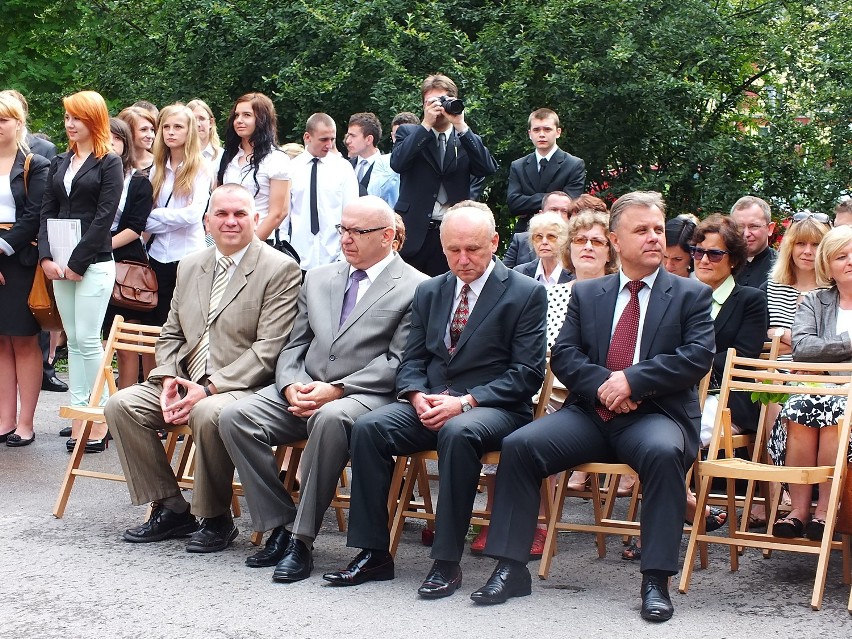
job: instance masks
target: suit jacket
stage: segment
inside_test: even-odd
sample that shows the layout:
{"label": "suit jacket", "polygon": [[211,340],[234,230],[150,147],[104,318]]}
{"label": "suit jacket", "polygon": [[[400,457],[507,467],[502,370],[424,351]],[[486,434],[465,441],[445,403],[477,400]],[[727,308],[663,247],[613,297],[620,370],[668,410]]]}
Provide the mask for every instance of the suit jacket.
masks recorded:
{"label": "suit jacket", "polygon": [[50,160],[57,155],[57,147],[51,142],[28,133],[26,137],[26,142],[29,147],[31,152],[40,155],[48,160]]}
{"label": "suit jacket", "polygon": [[10,174],[10,186],[16,209],[16,221],[8,231],[0,230],[0,236],[12,249],[22,264],[31,266],[37,264],[37,252],[31,243],[38,235],[41,206],[49,168],[49,162],[39,155],[33,154],[30,163],[27,179],[27,185],[24,184],[24,166],[27,156],[19,150],[12,166]]}
{"label": "suit jacket", "polygon": [[411,303],[416,286],[427,278],[396,255],[360,299],[343,325],[338,327],[350,265],[344,261],[308,270],[299,295],[298,313],[290,339],[278,358],[275,375],[275,384],[259,392],[278,402],[285,387],[296,382],[307,384],[314,380],[342,386],[345,397],[351,397],[370,409],[392,402],[396,375],[410,327]]}
{"label": "suit jacket", "polygon": [[[701,413],[697,396],[697,384],[710,369],[714,352],[714,335],[711,317],[711,289],[698,281],[672,275],[660,268],[650,295],[644,322],[638,362],[624,370],[634,401],[643,401],[640,410],[660,412],[670,417],[683,431],[686,446],[684,450],[692,459],[698,449]],[[619,288],[619,273],[600,278],[575,282],[562,329],[552,349],[551,367],[555,375],[571,391],[567,403],[583,403],[590,409],[595,405],[598,389],[610,375],[606,362],[611,339],[614,311]]]}
{"label": "suit jacket", "polygon": [[[728,348],[735,348],[739,357],[758,358],[766,339],[769,321],[766,296],[763,291],[755,288],[736,285],[721,308],[714,322],[716,353],[713,360],[711,388],[719,388],[724,371]],[[748,393],[732,393],[729,402],[734,423],[748,430],[756,430],[761,404],[752,402]]]}
{"label": "suit jacket", "polygon": [[[516,266],[512,269],[530,278],[535,278],[536,271],[540,260],[536,257],[531,261]],[[563,268],[560,275],[558,282],[560,284],[568,283],[574,279],[574,275]]]}
{"label": "suit jacket", "polygon": [[501,408],[516,415],[519,420],[530,420],[532,413],[532,397],[539,389],[545,374],[547,289],[532,280],[507,268],[497,259],[458,341],[454,355],[450,356],[444,340],[455,299],[456,276],[450,273],[435,277],[418,286],[412,304],[411,330],[397,378],[397,394],[400,399],[408,392],[440,393],[448,390],[453,395],[471,394],[480,406]]}
{"label": "suit jacket", "polygon": [[[296,312],[296,301],[301,275],[298,265],[290,258],[254,238],[227,285],[209,330],[210,381],[220,393],[236,390],[254,390],[272,382],[276,359],[292,328]],[[161,381],[163,377],[187,376],[186,360],[202,337],[209,311],[210,297],[216,265],[215,247],[210,247],[189,254],[180,261],[177,272],[177,281],[168,317],[156,345],[157,366],[149,375],[150,381]]]}
{"label": "suit jacket", "polygon": [[112,260],[110,229],[123,191],[124,174],[121,159],[111,152],[99,159],[92,154],[87,157],[73,179],[69,196],[64,185],[64,177],[71,161],[72,152],[56,155],[51,163],[41,209],[41,219],[38,243],[39,260],[52,259],[47,232],[47,219],[81,219],[81,240],[70,256],[68,266],[76,273],[82,276],[93,262]]}
{"label": "suit jacket", "polygon": [[469,130],[460,137],[453,128],[449,131],[443,166],[439,166],[439,151],[434,133],[420,125],[402,125],[398,128],[390,162],[391,168],[400,175],[399,197],[394,208],[402,217],[406,227],[407,238],[400,255],[404,257],[413,256],[420,251],[440,188],[443,183],[450,205],[472,198],[472,178],[489,176],[497,171],[498,165],[478,135]]}
{"label": "suit jacket", "polygon": [[543,172],[539,172],[538,159],[535,152],[511,162],[508,186],[508,203],[510,214],[514,216],[530,216],[541,210],[543,196],[552,191],[564,191],[574,199],[584,192],[586,171],[584,161],[560,149],[557,149]]}
{"label": "suit jacket", "polygon": [[524,232],[514,233],[509,246],[502,260],[505,265],[509,268],[513,268],[518,265],[527,263],[537,258],[529,240],[529,231]]}
{"label": "suit jacket", "polygon": [[[129,229],[140,235],[145,229],[146,223],[153,207],[153,188],[151,182],[143,175],[136,173],[130,178],[125,204],[114,235],[124,230]],[[147,254],[141,240],[137,239],[114,250],[114,259],[119,260],[128,260],[148,263]]]}
{"label": "suit jacket", "polygon": [[743,286],[748,286],[758,288],[764,285],[768,279],[769,274],[777,257],[777,251],[771,247],[767,247],[764,251],[754,257],[750,262],[746,262],[743,267],[735,277],[736,282]]}
{"label": "suit jacket", "polygon": [[792,328],[792,354],[794,360],[810,362],[824,362],[829,363],[852,361],[852,343],[848,332],[837,334],[836,330],[839,296],[838,289],[834,286],[830,288],[813,291],[804,296],[797,310]]}

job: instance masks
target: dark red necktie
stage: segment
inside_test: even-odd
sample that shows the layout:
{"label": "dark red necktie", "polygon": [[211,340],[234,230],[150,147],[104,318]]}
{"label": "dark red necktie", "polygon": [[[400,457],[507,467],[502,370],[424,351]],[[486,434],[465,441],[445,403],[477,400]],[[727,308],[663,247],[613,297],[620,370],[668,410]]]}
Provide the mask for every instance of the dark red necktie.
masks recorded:
{"label": "dark red necktie", "polygon": [[[630,298],[619,319],[612,337],[605,367],[612,371],[620,371],[632,365],[635,352],[640,318],[640,309],[638,293],[645,283],[641,280],[627,282],[627,287],[630,293]],[[598,405],[595,410],[603,421],[609,421],[617,415],[602,405]]]}
{"label": "dark red necktie", "polygon": [[466,325],[469,315],[468,293],[470,289],[469,285],[465,283],[460,292],[460,300],[455,310],[450,327],[450,336],[451,346],[449,350],[451,356],[455,351],[458,340]]}

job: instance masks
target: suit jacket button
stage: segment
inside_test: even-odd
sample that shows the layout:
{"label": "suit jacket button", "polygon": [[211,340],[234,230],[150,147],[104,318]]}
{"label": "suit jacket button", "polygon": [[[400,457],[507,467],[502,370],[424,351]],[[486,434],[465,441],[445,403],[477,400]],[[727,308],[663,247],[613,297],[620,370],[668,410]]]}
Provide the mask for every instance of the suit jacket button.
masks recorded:
{"label": "suit jacket button", "polygon": [[335,361],[336,360],[336,356],[332,354],[332,355],[329,356],[329,360],[331,361]]}

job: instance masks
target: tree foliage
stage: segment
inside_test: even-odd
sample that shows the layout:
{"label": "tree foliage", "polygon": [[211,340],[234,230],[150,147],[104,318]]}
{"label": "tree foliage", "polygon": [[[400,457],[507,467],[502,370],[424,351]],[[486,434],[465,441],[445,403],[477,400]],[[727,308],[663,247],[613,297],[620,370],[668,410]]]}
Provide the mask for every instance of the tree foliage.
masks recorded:
{"label": "tree foliage", "polygon": [[42,110],[61,93],[84,87],[100,90],[116,109],[143,97],[159,104],[201,96],[213,106],[221,126],[235,96],[257,90],[274,97],[282,140],[299,140],[308,114],[320,110],[330,113],[342,130],[351,112],[374,111],[386,125],[398,110],[420,111],[418,84],[427,73],[442,72],[456,79],[467,106],[467,117],[502,165],[486,193],[490,204],[503,213],[509,162],[531,150],[526,134],[526,115],[545,105],[561,114],[563,129],[562,147],[586,160],[590,180],[609,197],[637,188],[663,191],[672,213],[725,210],[743,193],[757,193],[785,206],[828,210],[852,180],[850,145],[852,55],[845,38],[850,26],[849,0],[508,0],[498,3],[477,0],[292,0],[288,2],[219,0],[6,0],[15,6],[18,24],[0,26],[12,45],[0,58],[0,73],[31,95]]}

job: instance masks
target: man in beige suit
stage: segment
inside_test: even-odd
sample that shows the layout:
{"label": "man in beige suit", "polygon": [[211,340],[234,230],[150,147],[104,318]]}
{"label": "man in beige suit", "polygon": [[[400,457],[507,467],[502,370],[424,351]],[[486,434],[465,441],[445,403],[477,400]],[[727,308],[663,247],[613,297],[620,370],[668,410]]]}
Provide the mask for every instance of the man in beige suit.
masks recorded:
{"label": "man in beige suit", "polygon": [[[119,391],[107,402],[104,414],[118,446],[119,456],[134,505],[154,502],[151,517],[144,525],[125,531],[124,540],[140,543],[190,535],[187,552],[212,552],[225,549],[238,534],[230,512],[234,467],[218,434],[219,413],[225,406],[269,383],[273,378],[275,361],[293,326],[301,271],[295,262],[254,237],[257,221],[252,194],[240,185],[228,184],[214,190],[205,221],[216,245],[188,255],[180,263],[171,310],[156,347],[157,366],[145,382]],[[156,430],[186,423],[192,430],[196,448],[192,509],[184,500]]]}
{"label": "man in beige suit", "polygon": [[[313,565],[311,547],[333,496],[340,474],[349,459],[348,442],[350,427],[357,417],[394,400],[395,377],[410,326],[410,306],[416,286],[427,278],[393,253],[395,215],[388,205],[377,196],[367,195],[345,206],[338,228],[343,261],[309,270],[299,296],[298,315],[289,342],[278,359],[274,384],[223,409],[220,420],[221,437],[238,470],[256,531],[272,530],[264,549],[245,560],[248,567],[276,567],[272,579],[281,582],[295,582],[309,577]],[[271,447],[305,439],[309,440],[301,460],[302,485],[298,510],[278,478]]]}

